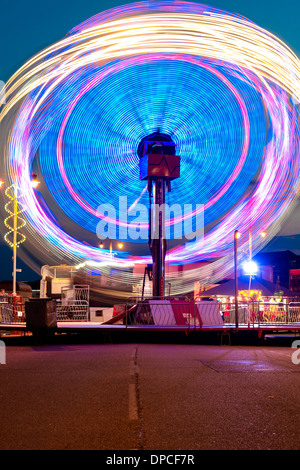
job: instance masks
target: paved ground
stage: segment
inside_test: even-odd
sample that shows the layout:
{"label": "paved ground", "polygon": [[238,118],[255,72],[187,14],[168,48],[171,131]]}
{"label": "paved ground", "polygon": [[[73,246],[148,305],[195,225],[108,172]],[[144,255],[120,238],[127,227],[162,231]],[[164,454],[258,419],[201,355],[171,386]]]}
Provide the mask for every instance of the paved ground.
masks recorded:
{"label": "paved ground", "polygon": [[292,363],[292,347],[171,344],[68,344],[6,346],[6,364],[0,364],[0,449],[84,449],[127,450],[142,449],[146,450],[251,449],[299,449],[300,377],[300,365]]}

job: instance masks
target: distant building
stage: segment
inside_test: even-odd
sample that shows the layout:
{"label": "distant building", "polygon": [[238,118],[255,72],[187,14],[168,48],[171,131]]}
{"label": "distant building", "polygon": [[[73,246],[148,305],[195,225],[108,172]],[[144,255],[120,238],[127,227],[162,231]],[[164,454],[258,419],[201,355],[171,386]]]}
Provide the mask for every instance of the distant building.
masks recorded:
{"label": "distant building", "polygon": [[300,294],[300,268],[298,269],[292,269],[290,270],[289,283],[289,289],[295,292],[299,292]]}
{"label": "distant building", "polygon": [[300,292],[300,256],[287,249],[286,251],[274,252],[264,252],[257,254],[254,258],[259,267],[258,277],[282,286],[296,292]]}

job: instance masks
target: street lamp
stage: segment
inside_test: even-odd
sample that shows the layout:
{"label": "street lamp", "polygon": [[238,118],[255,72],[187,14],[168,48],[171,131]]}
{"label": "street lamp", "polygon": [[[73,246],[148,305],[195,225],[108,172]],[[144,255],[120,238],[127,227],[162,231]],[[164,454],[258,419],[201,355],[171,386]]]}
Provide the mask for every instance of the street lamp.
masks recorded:
{"label": "street lamp", "polygon": [[240,236],[240,232],[237,230],[235,230],[234,235],[234,266],[235,286],[235,315],[236,329],[237,332],[238,328],[238,282],[237,263],[238,265],[237,258],[237,241]]}
{"label": "street lamp", "polygon": [[[110,256],[112,259],[112,241],[110,238],[109,242]],[[118,248],[121,249],[123,248],[123,243],[121,242],[118,243]],[[104,244],[102,241],[99,245],[99,246],[102,250],[104,248]]]}
{"label": "street lamp", "polygon": [[[239,231],[235,229],[234,236],[234,266],[235,288],[235,313],[236,331],[238,331],[238,274],[238,270],[237,241],[241,235]],[[250,279],[251,281],[251,276],[256,275],[258,271],[258,267],[256,263],[252,259],[252,236],[250,231],[249,234],[249,261],[243,264],[244,270],[248,271],[247,274],[250,275]],[[266,235],[266,232],[261,232],[260,234],[263,239]]]}
{"label": "street lamp", "polygon": [[38,175],[34,174],[33,173],[31,181],[31,185],[35,190],[38,187],[39,183],[38,178],[37,180],[37,176]]}
{"label": "street lamp", "polygon": [[[26,225],[26,221],[22,217],[23,210],[23,206],[19,200],[22,195],[20,194],[16,185],[13,184],[5,190],[5,195],[10,199],[5,205],[5,209],[9,214],[4,221],[4,223],[8,230],[4,237],[5,240],[13,250],[13,274],[12,272],[13,280],[13,284],[12,295],[16,296],[17,292],[16,279],[16,273],[20,271],[17,268],[17,249],[21,243],[25,242],[26,236],[19,231]],[[31,186],[36,189],[39,183],[37,179],[37,174],[32,174]],[[0,188],[5,183],[0,180]],[[10,225],[10,219],[13,219],[13,226]],[[14,238],[11,240],[9,236],[12,234]]]}
{"label": "street lamp", "polygon": [[258,272],[258,264],[251,259],[249,260],[244,262],[243,265],[244,274],[247,275],[251,276],[255,276]]}

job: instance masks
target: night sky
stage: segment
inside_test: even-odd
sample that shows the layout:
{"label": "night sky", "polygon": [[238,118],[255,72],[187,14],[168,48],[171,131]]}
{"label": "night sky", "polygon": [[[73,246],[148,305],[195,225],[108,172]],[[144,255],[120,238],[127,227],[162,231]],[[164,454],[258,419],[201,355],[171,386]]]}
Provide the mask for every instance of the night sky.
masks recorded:
{"label": "night sky", "polygon": [[[72,0],[53,0],[47,3],[43,3],[38,0],[15,0],[11,2],[2,2],[0,9],[1,28],[0,33],[0,80],[5,82],[24,62],[44,48],[63,38],[71,28],[92,16],[102,11],[128,2],[113,0],[86,0],[82,1]],[[200,2],[235,13],[243,15],[282,39],[296,54],[300,57],[300,37],[299,30],[300,0],[252,0],[217,0],[213,2]],[[269,244],[268,251],[289,249],[300,255],[300,210],[293,213],[287,223],[276,238]],[[0,260],[0,280],[11,279],[12,265],[12,253],[3,240],[4,228],[1,221]],[[23,272],[17,276],[19,280],[36,280],[40,275],[27,268],[25,264],[19,261],[18,268],[22,268]],[[0,203],[3,204],[4,198],[1,194]]]}

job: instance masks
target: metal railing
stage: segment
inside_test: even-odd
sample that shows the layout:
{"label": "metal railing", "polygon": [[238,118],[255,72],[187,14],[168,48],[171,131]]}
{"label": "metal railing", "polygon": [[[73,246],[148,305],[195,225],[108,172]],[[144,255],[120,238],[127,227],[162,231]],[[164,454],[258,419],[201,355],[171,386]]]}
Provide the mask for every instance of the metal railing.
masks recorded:
{"label": "metal railing", "polygon": [[[127,325],[152,325],[164,327],[183,326],[190,328],[218,327],[236,325],[236,314],[235,303],[212,301],[188,300],[180,299],[166,298],[164,299],[154,299],[138,300],[131,299],[127,303],[125,309],[124,323]],[[238,317],[237,321],[238,325],[252,327],[258,327],[262,325],[295,324],[299,323],[300,329],[300,302],[262,302],[258,301],[244,302],[238,302]]]}
{"label": "metal railing", "polygon": [[300,323],[300,303],[295,302],[285,303],[281,302],[275,303],[264,303],[258,302],[257,305],[256,317],[259,324],[291,324]]}
{"label": "metal railing", "polygon": [[[260,326],[266,324],[291,324],[300,323],[300,302],[272,302],[252,301],[247,303],[240,302],[238,306],[238,324],[245,325]],[[220,304],[220,308],[225,324],[231,324],[235,322],[235,304],[224,303],[226,304]]]}
{"label": "metal railing", "polygon": [[129,314],[125,316],[126,324],[135,325],[144,325],[167,326],[165,327],[175,326],[179,324],[190,326],[196,319],[194,317],[188,302],[184,302],[178,301],[176,305],[177,310],[175,314],[169,301],[165,300],[145,300],[137,303],[135,308],[130,304],[126,304],[126,311],[131,310]]}
{"label": "metal railing", "polygon": [[223,320],[219,308],[218,302],[208,301],[204,302],[202,301],[186,300],[170,298],[168,299],[150,299],[133,302],[132,300],[126,304],[124,321],[126,325],[151,325],[161,327],[184,327],[189,329],[194,328],[199,328],[205,326],[219,326],[223,324]]}
{"label": "metal railing", "polygon": [[10,303],[6,302],[0,302],[0,322],[3,324],[9,324],[16,323],[16,313],[14,305]]}
{"label": "metal railing", "polygon": [[15,324],[24,323],[26,322],[25,309],[25,302],[15,304],[11,302],[4,302],[0,301],[0,324]]}
{"label": "metal railing", "polygon": [[296,322],[300,322],[300,302],[291,302],[290,304],[289,302],[288,313],[288,321],[293,323]]}
{"label": "metal railing", "polygon": [[87,300],[64,300],[57,303],[56,310],[57,320],[58,322],[71,321],[89,321],[89,304]]}
{"label": "metal railing", "polygon": [[[196,328],[231,326],[236,324],[236,316],[235,303],[188,299],[184,297],[170,298],[145,299],[133,298],[127,300],[124,311],[116,323],[121,323],[127,325],[149,325],[163,327],[182,327],[190,329]],[[266,325],[289,325],[300,326],[300,302],[286,300],[281,302],[243,301],[238,302],[238,325],[252,327],[260,327]],[[90,321],[89,302],[85,300],[70,300],[64,299],[57,302],[56,310],[57,322],[73,321]],[[5,301],[0,299],[0,324],[17,324],[26,322],[25,299],[15,304],[11,299]]]}
{"label": "metal railing", "polygon": [[[61,322],[68,321],[89,321],[89,303],[85,300],[64,300],[61,302],[57,302],[56,313],[57,321]],[[3,324],[22,324],[26,323],[26,299],[23,299],[22,302],[14,303],[10,301],[0,301],[0,325]]]}
{"label": "metal railing", "polygon": [[[219,308],[224,324],[234,324],[236,323],[236,319],[235,304],[233,303],[219,303]],[[242,303],[238,303],[238,323],[241,324],[247,324],[249,323],[248,318],[249,320],[249,304]]]}

